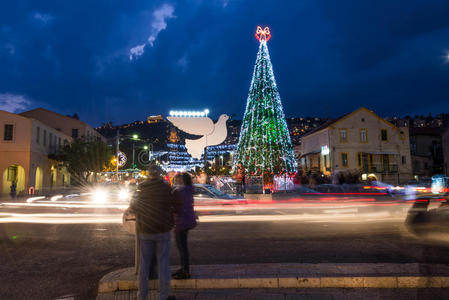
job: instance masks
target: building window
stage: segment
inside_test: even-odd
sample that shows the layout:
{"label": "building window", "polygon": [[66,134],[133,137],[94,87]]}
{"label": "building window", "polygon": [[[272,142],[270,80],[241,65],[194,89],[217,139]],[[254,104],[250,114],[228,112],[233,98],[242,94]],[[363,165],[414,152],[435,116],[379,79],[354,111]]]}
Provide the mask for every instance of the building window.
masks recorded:
{"label": "building window", "polygon": [[345,129],[339,129],[340,142],[343,143],[347,142],[347,130]]}
{"label": "building window", "polygon": [[401,158],[402,162],[402,164],[406,164],[406,156],[402,156]]}
{"label": "building window", "polygon": [[341,153],[341,163],[343,167],[348,167],[348,154],[346,153]]}
{"label": "building window", "polygon": [[401,140],[405,140],[405,136],[404,131],[400,131],[400,138]]}
{"label": "building window", "polygon": [[51,147],[53,144],[53,134],[51,133],[49,133],[49,146]]}
{"label": "building window", "polygon": [[389,171],[390,169],[390,158],[388,154],[382,154],[382,162],[384,171]]}
{"label": "building window", "polygon": [[13,134],[14,126],[11,124],[5,124],[4,127],[4,141],[12,141],[13,139]]}
{"label": "building window", "polygon": [[47,146],[47,132],[44,128],[43,135],[43,146]]}
{"label": "building window", "polygon": [[367,137],[367,130],[365,129],[360,129],[360,142],[362,143],[366,143],[368,142]]}
{"label": "building window", "polygon": [[15,181],[17,178],[18,167],[16,166],[10,166],[9,168],[8,166],[7,176],[7,180],[10,181]]}
{"label": "building window", "polygon": [[361,118],[361,122],[365,122],[365,119],[363,118]]}
{"label": "building window", "polygon": [[421,164],[420,161],[415,161],[415,171],[420,171]]}
{"label": "building window", "polygon": [[381,132],[381,140],[383,141],[387,141],[388,139],[387,131],[386,129],[382,129]]}
{"label": "building window", "polygon": [[59,137],[58,140],[58,148],[61,148],[61,137]]}
{"label": "building window", "polygon": [[417,149],[417,145],[415,140],[411,138],[410,141],[411,156],[412,155],[416,155]]}
{"label": "building window", "polygon": [[78,129],[74,128],[73,130],[72,128],[72,138],[78,138]]}
{"label": "building window", "polygon": [[40,127],[37,127],[36,136],[36,143],[39,144],[40,142]]}

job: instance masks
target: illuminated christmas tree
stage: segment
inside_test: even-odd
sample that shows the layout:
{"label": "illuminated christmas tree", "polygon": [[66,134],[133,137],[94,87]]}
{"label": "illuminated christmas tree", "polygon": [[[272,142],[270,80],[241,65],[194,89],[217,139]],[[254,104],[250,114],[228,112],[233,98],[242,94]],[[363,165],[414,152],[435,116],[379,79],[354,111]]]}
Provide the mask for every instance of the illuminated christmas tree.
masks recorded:
{"label": "illuminated christmas tree", "polygon": [[248,173],[259,175],[270,173],[276,175],[287,172],[290,173],[296,172],[297,166],[290,137],[285,118],[280,97],[276,83],[267,46],[267,42],[271,36],[268,26],[262,29],[259,25],[256,32],[256,37],[260,43],[251,84],[248,97],[237,150],[235,158],[234,165],[241,163]]}

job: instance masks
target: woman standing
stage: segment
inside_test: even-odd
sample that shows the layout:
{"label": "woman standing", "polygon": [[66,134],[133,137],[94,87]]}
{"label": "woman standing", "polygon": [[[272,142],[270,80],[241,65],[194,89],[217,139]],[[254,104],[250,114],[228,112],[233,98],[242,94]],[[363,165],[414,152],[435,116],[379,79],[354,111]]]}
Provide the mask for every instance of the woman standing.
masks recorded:
{"label": "woman standing", "polygon": [[190,266],[189,262],[188,239],[188,232],[197,225],[196,218],[193,207],[193,191],[192,179],[188,173],[184,173],[181,175],[182,181],[182,186],[178,190],[179,196],[182,200],[182,209],[177,213],[175,223],[175,235],[177,247],[179,252],[181,267],[178,271],[172,274],[172,278],[177,279],[186,279],[190,278]]}

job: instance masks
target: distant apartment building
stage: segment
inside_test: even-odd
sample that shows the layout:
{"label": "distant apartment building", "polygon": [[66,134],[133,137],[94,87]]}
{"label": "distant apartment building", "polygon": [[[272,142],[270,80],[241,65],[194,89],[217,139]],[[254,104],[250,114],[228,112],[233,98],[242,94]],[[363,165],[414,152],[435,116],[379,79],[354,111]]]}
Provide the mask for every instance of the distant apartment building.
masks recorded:
{"label": "distant apartment building", "polygon": [[158,115],[148,116],[147,119],[147,121],[149,124],[163,122],[164,120],[164,118],[160,114]]}
{"label": "distant apartment building", "polygon": [[437,127],[413,127],[409,129],[411,155],[413,174],[416,180],[422,177],[429,177],[438,174],[444,173],[443,149],[442,144],[441,129]]}
{"label": "distant apartment building", "polygon": [[92,140],[100,140],[107,141],[104,137],[89,125],[73,117],[65,116],[61,114],[41,108],[37,108],[29,111],[24,112],[19,115],[21,115],[28,118],[32,118],[38,120],[47,125],[75,139]]}
{"label": "distant apartment building", "polygon": [[323,124],[328,120],[327,118],[311,117],[301,117],[297,118],[290,118],[286,119],[288,126],[293,146],[300,144],[301,136],[319,127]]}
{"label": "distant apartment building", "polygon": [[443,173],[449,176],[449,127],[447,127],[442,133],[441,135],[441,139],[443,155]]}
{"label": "distant apartment building", "polygon": [[370,178],[385,182],[394,183],[406,182],[412,178],[412,173],[408,129],[397,127],[376,115],[374,112],[362,107],[358,110],[326,123],[301,138],[301,145],[296,148],[296,152],[299,157],[298,164],[307,172],[321,172],[327,175],[331,175],[343,171],[353,170],[361,173],[362,180]]}
{"label": "distant apartment building", "polygon": [[36,119],[0,110],[0,124],[1,128],[0,137],[0,170],[2,177],[0,184],[0,190],[3,195],[11,193],[11,183],[16,182],[18,195],[34,191],[36,193],[43,192],[44,189],[50,189],[58,187],[66,186],[70,184],[70,176],[65,168],[61,168],[56,161],[49,158],[49,154],[53,154],[65,144],[71,141],[71,137]]}
{"label": "distant apartment building", "polygon": [[385,119],[394,125],[398,127],[421,128],[441,128],[445,127],[449,125],[449,114],[445,113],[442,113],[435,116],[430,115],[426,116],[421,115],[421,116],[416,115],[412,117],[413,116],[407,116],[402,118],[396,117],[386,117]]}

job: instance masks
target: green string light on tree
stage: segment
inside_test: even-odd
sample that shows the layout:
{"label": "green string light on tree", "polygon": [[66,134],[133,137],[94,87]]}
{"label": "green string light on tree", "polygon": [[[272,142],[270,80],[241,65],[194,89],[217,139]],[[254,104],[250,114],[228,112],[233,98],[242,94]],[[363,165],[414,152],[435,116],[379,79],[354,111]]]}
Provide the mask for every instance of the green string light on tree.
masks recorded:
{"label": "green string light on tree", "polygon": [[240,161],[249,174],[261,175],[269,173],[275,175],[286,173],[293,173],[297,171],[297,166],[290,137],[274,75],[268,50],[267,43],[271,36],[268,26],[262,29],[259,25],[255,35],[260,43],[251,84],[248,97],[239,140],[234,163],[235,167]]}

